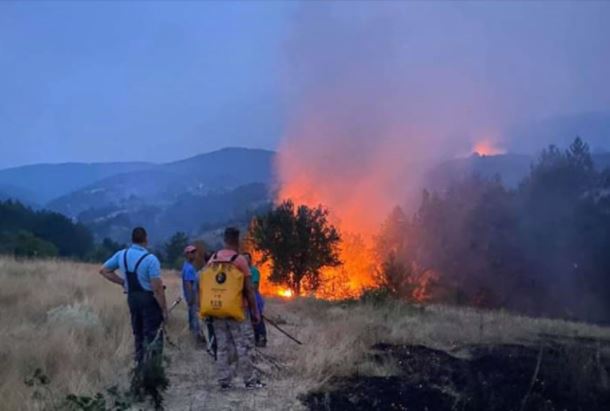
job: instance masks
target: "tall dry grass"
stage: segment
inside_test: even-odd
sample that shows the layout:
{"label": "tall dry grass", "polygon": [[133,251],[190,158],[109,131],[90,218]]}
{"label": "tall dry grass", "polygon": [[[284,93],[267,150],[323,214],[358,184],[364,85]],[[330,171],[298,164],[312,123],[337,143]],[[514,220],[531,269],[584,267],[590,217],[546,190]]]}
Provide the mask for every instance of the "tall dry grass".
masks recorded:
{"label": "tall dry grass", "polygon": [[[267,389],[252,395],[238,391],[229,394],[218,391],[213,361],[193,344],[186,325],[184,307],[180,306],[172,315],[168,332],[178,346],[168,347],[170,386],[167,396],[167,410],[200,409],[303,409],[296,397],[336,376],[359,375],[392,375],[399,371],[394,363],[377,363],[368,354],[372,345],[380,342],[394,344],[418,344],[461,355],[461,347],[472,344],[492,344],[511,343],[536,345],[544,338],[588,338],[592,341],[603,341],[600,350],[607,350],[610,339],[610,329],[586,324],[555,320],[535,319],[499,312],[438,306],[417,307],[394,302],[375,303],[335,303],[303,298],[290,301],[269,299],[266,314],[305,344],[297,345],[269,326],[269,347],[260,351],[259,366],[266,371]],[[38,367],[51,379],[50,389],[56,402],[69,393],[91,395],[115,384],[127,388],[127,376],[131,363],[132,339],[125,297],[119,287],[106,281],[97,274],[99,266],[59,261],[19,261],[0,257],[0,410],[39,410],[49,403],[49,398],[34,399],[30,388],[23,383]],[[163,273],[169,299],[179,295],[180,284],[175,273]]]}
{"label": "tall dry grass", "polygon": [[[99,267],[94,265],[49,260],[19,261],[9,258],[0,258],[0,378],[0,409],[13,410],[34,410],[59,401],[67,394],[91,395],[126,379],[132,359],[133,342],[125,297],[120,287],[110,283],[97,274]],[[24,384],[24,379],[32,374],[39,367],[50,379],[49,388],[41,398],[32,398],[32,389]],[[177,285],[176,281],[170,282],[174,290]],[[168,291],[168,298],[177,291]]]}

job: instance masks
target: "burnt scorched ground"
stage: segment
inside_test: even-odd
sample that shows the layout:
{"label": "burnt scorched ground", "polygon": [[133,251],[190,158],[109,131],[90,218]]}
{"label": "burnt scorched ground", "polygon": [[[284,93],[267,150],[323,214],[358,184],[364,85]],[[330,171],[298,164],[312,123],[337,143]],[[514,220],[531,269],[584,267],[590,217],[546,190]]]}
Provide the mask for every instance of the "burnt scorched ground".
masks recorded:
{"label": "burnt scorched ground", "polygon": [[553,342],[546,342],[538,346],[506,345],[465,347],[451,354],[421,346],[393,346],[380,344],[374,347],[374,358],[379,361],[395,360],[400,371],[398,375],[389,377],[354,377],[333,380],[326,388],[309,394],[303,398],[304,404],[312,410],[543,410],[610,410],[610,359],[603,355],[600,346],[564,345]]}

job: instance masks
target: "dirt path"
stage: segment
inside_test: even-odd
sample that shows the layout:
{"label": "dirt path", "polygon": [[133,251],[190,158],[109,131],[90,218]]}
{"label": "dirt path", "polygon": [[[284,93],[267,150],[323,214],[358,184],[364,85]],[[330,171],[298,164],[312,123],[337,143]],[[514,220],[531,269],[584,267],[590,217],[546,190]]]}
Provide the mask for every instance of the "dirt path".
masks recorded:
{"label": "dirt path", "polygon": [[264,382],[268,385],[263,389],[249,391],[242,387],[239,380],[235,380],[236,387],[231,390],[221,392],[216,381],[214,360],[202,348],[197,348],[190,340],[188,332],[181,331],[177,337],[176,346],[168,347],[166,351],[170,359],[168,374],[171,384],[165,396],[165,407],[167,411],[202,410],[302,410],[306,409],[296,398],[298,391],[298,382],[293,378],[287,377],[287,371],[271,364],[266,358],[272,359],[274,345],[284,343],[275,336],[270,335],[270,341],[275,340],[275,344],[271,344],[257,355],[257,366],[262,372]]}

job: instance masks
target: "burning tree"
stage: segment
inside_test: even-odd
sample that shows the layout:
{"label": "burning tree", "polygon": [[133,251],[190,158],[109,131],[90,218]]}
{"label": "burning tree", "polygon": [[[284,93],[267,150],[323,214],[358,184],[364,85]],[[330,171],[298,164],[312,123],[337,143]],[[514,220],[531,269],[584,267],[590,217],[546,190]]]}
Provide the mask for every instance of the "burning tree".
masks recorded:
{"label": "burning tree", "polygon": [[406,299],[406,300],[423,302],[430,298],[430,292],[436,281],[436,273],[430,269],[422,267],[418,262],[416,258],[418,244],[414,228],[414,222],[410,221],[400,207],[395,207],[383,223],[379,233],[375,239],[375,250],[376,260],[381,264],[376,268],[375,281],[377,287],[394,297]]}
{"label": "burning tree", "polygon": [[299,295],[303,286],[309,290],[316,290],[320,285],[320,270],[325,267],[334,267],[341,264],[338,253],[338,247],[340,240],[340,236],[336,228],[328,222],[328,211],[320,206],[313,208],[302,205],[295,209],[293,201],[285,201],[264,215],[255,218],[251,226],[249,235],[253,248],[262,254],[262,262],[271,261],[272,270],[269,279],[274,283],[287,285],[294,293]]}

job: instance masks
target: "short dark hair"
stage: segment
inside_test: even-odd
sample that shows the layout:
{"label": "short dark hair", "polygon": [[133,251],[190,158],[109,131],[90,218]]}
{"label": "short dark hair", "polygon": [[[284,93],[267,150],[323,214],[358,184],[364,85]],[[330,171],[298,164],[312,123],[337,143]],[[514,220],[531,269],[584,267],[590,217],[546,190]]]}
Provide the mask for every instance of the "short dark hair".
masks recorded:
{"label": "short dark hair", "polygon": [[225,229],[224,236],[224,242],[228,245],[235,246],[239,246],[239,242],[240,232],[236,227],[228,227]]}
{"label": "short dark hair", "polygon": [[133,229],[132,234],[132,243],[137,244],[142,244],[146,242],[147,240],[147,234],[146,230],[142,227],[137,227]]}

